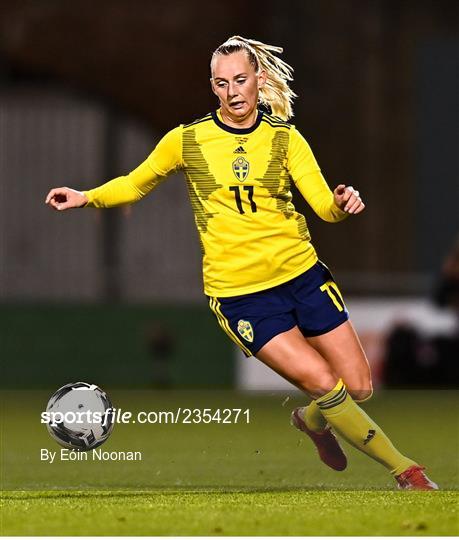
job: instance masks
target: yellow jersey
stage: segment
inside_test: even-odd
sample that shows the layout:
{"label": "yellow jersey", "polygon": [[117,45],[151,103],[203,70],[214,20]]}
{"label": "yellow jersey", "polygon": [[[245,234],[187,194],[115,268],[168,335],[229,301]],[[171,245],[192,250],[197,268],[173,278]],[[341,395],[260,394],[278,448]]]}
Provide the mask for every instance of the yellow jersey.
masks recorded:
{"label": "yellow jersey", "polygon": [[255,124],[249,128],[233,128],[223,123],[219,111],[215,111],[187,125],[181,125],[165,135],[144,163],[129,174],[112,180],[97,188],[84,192],[88,199],[88,206],[100,208],[132,203],[143,197],[159,184],[167,175],[178,170],[184,170],[203,255],[204,294],[214,297],[231,297],[255,292],[276,286],[296,277],[314,265],[317,259],[304,216],[296,211],[292,203],[291,184],[292,180],[315,213],[328,222],[338,222],[347,216],[335,205],[333,195],[322,175],[310,147],[295,127],[271,115],[259,111]]}

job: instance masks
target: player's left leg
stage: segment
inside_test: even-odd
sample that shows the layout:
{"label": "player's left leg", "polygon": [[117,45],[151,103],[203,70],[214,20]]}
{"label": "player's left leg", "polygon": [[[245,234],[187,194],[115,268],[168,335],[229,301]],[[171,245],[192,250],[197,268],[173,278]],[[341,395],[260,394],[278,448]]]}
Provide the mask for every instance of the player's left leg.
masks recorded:
{"label": "player's left leg", "polygon": [[371,374],[369,364],[359,339],[350,321],[348,320],[336,328],[324,334],[307,338],[308,343],[325,358],[332,369],[338,377],[342,379],[349,393],[356,402],[362,402],[368,399],[372,394],[372,385]]}
{"label": "player's left leg", "polygon": [[[372,393],[370,369],[359,340],[348,318],[348,313],[340,291],[327,267],[319,261],[315,266],[297,279],[290,282],[289,291],[295,299],[297,315],[300,329],[308,344],[325,359],[332,373],[339,381],[337,385],[325,395],[313,400],[301,413],[306,427],[317,432],[326,431],[326,421],[339,434],[351,444],[388,468],[397,479],[399,484],[410,489],[436,489],[435,485],[426,478],[418,464],[399,452],[381,429],[359,406],[356,402],[366,400]],[[301,411],[296,410],[294,415]]]}
{"label": "player's left leg", "polygon": [[[309,344],[327,360],[334,373],[343,380],[351,396],[356,402],[360,402],[370,397],[372,393],[371,375],[369,365],[362,347],[354,330],[348,319],[348,313],[341,293],[330,271],[320,260],[318,263],[295,282],[293,291],[297,302],[297,311],[303,334],[307,339]],[[316,403],[312,401],[304,410],[304,419],[308,428],[319,433],[324,432],[327,427],[327,422]]]}

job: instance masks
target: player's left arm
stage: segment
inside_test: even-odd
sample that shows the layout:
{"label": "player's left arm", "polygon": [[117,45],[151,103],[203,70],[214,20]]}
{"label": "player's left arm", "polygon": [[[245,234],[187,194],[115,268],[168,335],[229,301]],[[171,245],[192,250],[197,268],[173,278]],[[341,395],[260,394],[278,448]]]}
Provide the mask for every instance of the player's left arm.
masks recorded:
{"label": "player's left arm", "polygon": [[319,217],[328,222],[337,222],[343,220],[350,214],[356,214],[362,212],[365,207],[359,193],[353,187],[342,184],[338,185],[332,193],[322,174],[315,158],[307,142],[297,130],[292,125],[287,159],[289,172],[301,194]]}
{"label": "player's left arm", "polygon": [[355,190],[352,186],[347,186],[344,184],[339,184],[333,192],[334,200],[334,204],[343,211],[349,214],[357,214],[361,212],[365,209],[365,205],[362,200],[360,196],[359,191]]}

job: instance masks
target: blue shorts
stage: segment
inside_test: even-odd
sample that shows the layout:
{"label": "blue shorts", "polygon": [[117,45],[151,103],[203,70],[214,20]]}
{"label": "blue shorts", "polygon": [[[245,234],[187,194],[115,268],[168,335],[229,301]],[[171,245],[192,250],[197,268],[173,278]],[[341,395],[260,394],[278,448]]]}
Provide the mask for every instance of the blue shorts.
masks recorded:
{"label": "blue shorts", "polygon": [[254,355],[275,336],[297,326],[305,337],[317,336],[329,332],[349,319],[349,315],[340,292],[331,273],[323,263],[318,261],[314,266],[296,278],[272,288],[249,294],[224,298],[209,297],[209,304],[221,327],[242,350],[247,357]]}

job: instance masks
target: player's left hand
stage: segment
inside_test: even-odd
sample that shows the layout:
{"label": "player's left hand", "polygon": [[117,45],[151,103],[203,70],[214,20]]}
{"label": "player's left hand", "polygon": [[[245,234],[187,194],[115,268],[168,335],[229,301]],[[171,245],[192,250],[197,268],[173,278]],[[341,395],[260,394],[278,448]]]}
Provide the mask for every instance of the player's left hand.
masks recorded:
{"label": "player's left hand", "polygon": [[357,214],[361,212],[365,209],[365,205],[359,195],[359,192],[351,186],[346,186],[343,184],[339,184],[335,189],[333,193],[334,197],[335,204],[342,210],[347,213],[352,214]]}

